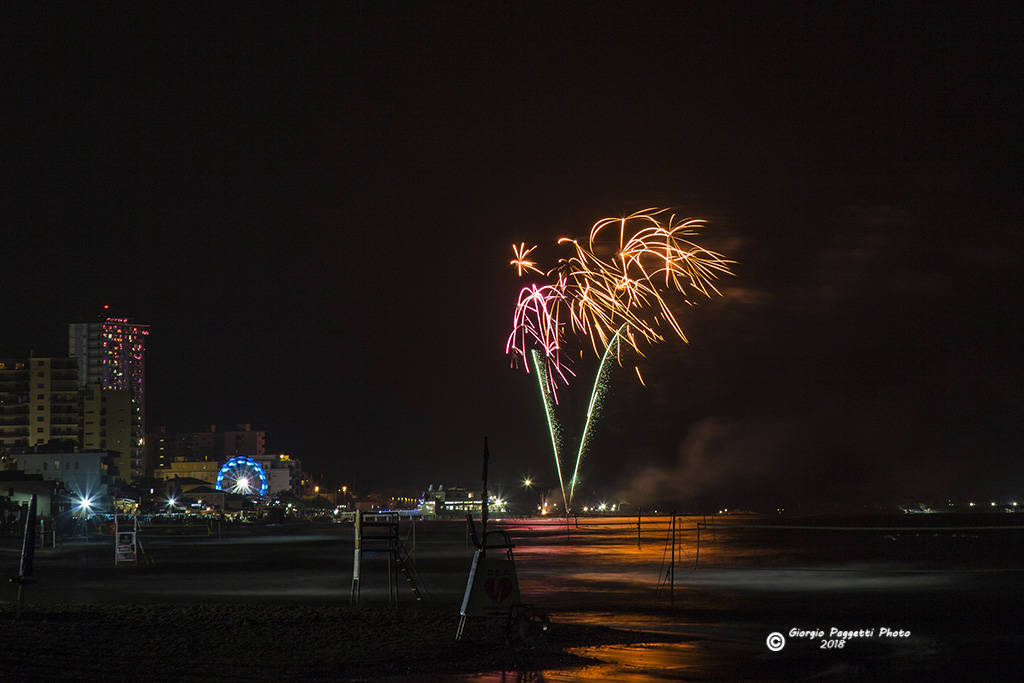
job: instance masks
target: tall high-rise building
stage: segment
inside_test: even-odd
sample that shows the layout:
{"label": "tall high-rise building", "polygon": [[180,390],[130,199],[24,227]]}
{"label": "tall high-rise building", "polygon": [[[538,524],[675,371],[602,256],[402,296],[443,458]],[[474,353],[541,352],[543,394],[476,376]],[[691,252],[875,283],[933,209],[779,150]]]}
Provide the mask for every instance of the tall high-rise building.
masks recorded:
{"label": "tall high-rise building", "polygon": [[30,357],[13,359],[0,359],[0,449],[38,446],[53,440],[65,440],[80,446],[79,381],[75,359]]}
{"label": "tall high-rise building", "polygon": [[126,481],[130,480],[134,472],[133,465],[133,445],[138,441],[135,432],[134,413],[129,392],[125,390],[110,389],[103,391],[97,383],[81,389],[82,403],[82,447],[86,450],[101,450],[117,453],[112,458],[112,464],[116,466],[117,478]]}
{"label": "tall high-rise building", "polygon": [[168,467],[173,460],[173,453],[171,449],[173,445],[173,436],[168,433],[166,426],[161,426],[157,431],[147,434],[145,438],[145,459],[147,470],[147,476],[151,476],[154,472]]}
{"label": "tall high-rise building", "polygon": [[131,452],[131,472],[122,472],[121,476],[126,479],[133,474],[139,478],[145,474],[143,458],[145,427],[145,363],[146,337],[149,333],[148,325],[135,324],[126,318],[107,317],[102,322],[69,324],[69,355],[77,360],[80,386],[99,385],[102,391],[126,391],[131,404],[133,422]]}

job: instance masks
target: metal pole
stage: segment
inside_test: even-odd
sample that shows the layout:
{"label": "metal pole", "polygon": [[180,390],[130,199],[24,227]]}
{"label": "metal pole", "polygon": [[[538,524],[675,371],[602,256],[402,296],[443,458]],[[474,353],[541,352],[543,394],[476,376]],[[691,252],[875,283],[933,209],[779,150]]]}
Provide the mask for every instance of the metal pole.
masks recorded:
{"label": "metal pole", "polygon": [[699,561],[700,542],[701,536],[700,534],[702,525],[699,521],[697,524],[697,541],[695,557],[695,562],[694,569],[697,569]]}
{"label": "metal pole", "polygon": [[393,529],[389,526],[388,531],[388,537],[389,553],[387,571],[387,580],[389,593],[388,602],[389,606],[397,605],[397,550],[396,546],[398,529],[396,523]]}
{"label": "metal pole", "polygon": [[642,511],[642,507],[638,507],[637,530],[637,542],[638,550],[641,549],[641,527]]}
{"label": "metal pole", "polygon": [[487,487],[489,451],[488,446],[488,439],[485,435],[484,440],[483,469],[482,511],[482,520],[481,557],[486,557],[487,543],[488,501],[488,491]]}
{"label": "metal pole", "polygon": [[32,494],[26,514],[21,557],[20,560],[18,577],[16,579],[18,586],[15,615],[16,619],[20,618],[22,613],[24,600],[24,585],[31,581],[34,565],[37,498],[36,494]]}
{"label": "metal pole", "polygon": [[357,510],[355,514],[354,525],[354,544],[353,567],[353,575],[350,600],[353,604],[358,603],[359,598],[360,580],[361,539],[361,510]]}
{"label": "metal pole", "polygon": [[671,528],[671,550],[670,575],[670,601],[672,606],[674,606],[674,576],[676,553],[676,514],[674,510],[672,513]]}

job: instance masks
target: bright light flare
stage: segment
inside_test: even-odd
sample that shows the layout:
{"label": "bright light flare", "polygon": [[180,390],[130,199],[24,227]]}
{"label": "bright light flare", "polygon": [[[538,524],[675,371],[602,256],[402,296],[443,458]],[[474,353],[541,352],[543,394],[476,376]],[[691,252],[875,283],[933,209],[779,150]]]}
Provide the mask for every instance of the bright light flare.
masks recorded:
{"label": "bright light flare", "polygon": [[72,512],[76,514],[90,514],[93,510],[96,501],[90,494],[85,494],[77,497],[72,500],[73,505]]}
{"label": "bright light flare", "polygon": [[265,495],[268,491],[268,480],[262,465],[248,456],[233,456],[219,470],[215,486],[219,490],[228,491],[232,493],[246,495]]}

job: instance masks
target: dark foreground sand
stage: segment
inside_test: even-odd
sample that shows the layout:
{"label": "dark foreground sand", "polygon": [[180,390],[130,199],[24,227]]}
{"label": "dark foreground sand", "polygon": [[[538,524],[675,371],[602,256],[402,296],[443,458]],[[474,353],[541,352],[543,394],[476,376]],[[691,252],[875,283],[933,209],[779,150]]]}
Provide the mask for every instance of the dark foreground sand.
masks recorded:
{"label": "dark foreground sand", "polygon": [[[671,557],[667,519],[644,520],[643,539],[637,539],[635,519],[581,520],[570,529],[560,520],[501,521],[513,540],[523,600],[550,611],[554,627],[540,643],[507,643],[502,621],[471,622],[465,643],[454,643],[459,607],[472,555],[463,523],[420,523],[409,544],[429,602],[417,605],[403,585],[398,609],[385,607],[384,558],[365,556],[361,606],[349,606],[352,559],[351,527],[300,525],[228,528],[222,538],[146,538],[151,563],[142,567],[113,567],[111,539],[68,540],[55,550],[39,551],[24,619],[13,621],[11,584],[0,585],[0,683],[10,680],[356,680],[571,681],[583,679],[655,683],[678,680],[1020,680],[1024,664],[1024,529],[1015,516],[967,519],[938,515],[894,520],[834,520],[782,529],[726,519],[705,530],[698,548],[693,519],[684,520],[673,593],[666,590],[666,566]],[[884,626],[911,631],[906,639],[854,639],[835,649],[824,649],[821,639],[788,637],[792,628],[879,628]],[[0,562],[11,575],[17,566],[18,548],[0,546]],[[769,651],[765,638],[773,631],[788,634],[784,651]]]}
{"label": "dark foreground sand", "polygon": [[30,608],[17,622],[9,604],[0,613],[3,629],[0,669],[4,681],[60,679],[91,680],[372,680],[414,674],[419,678],[489,670],[534,671],[579,666],[587,661],[566,652],[565,648],[641,641],[642,635],[590,625],[554,623],[546,637],[531,645],[507,641],[501,620],[471,620],[462,643],[453,640],[459,617],[449,608],[408,605],[399,608],[275,603],[247,604],[50,605]]}

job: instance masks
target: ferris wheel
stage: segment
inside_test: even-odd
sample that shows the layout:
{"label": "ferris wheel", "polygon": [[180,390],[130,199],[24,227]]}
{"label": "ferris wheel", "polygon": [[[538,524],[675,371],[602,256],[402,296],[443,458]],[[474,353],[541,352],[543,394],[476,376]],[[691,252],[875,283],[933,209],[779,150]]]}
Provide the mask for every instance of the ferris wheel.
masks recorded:
{"label": "ferris wheel", "polygon": [[256,461],[251,458],[243,456],[236,456],[229,459],[219,470],[216,481],[216,489],[238,494],[264,496],[268,491],[268,480],[264,468]]}

